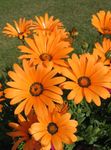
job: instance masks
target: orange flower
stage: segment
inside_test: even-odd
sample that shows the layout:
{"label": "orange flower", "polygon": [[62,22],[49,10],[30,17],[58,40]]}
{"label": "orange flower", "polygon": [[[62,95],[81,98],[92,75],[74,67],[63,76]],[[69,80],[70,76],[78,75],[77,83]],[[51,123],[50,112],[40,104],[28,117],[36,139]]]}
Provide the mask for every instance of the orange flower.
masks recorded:
{"label": "orange flower", "polygon": [[29,46],[29,47],[23,45],[18,47],[21,51],[21,52],[26,53],[21,56],[20,55],[20,59],[27,59],[27,58],[31,60],[31,63],[32,61],[34,65],[37,65],[42,63],[43,65],[48,66],[50,64],[54,67],[59,68],[60,72],[61,71],[61,67],[67,67],[67,65],[64,59],[67,58],[69,53],[72,52],[73,48],[71,47],[70,46],[69,42],[60,40],[60,35],[57,35],[56,37],[55,33],[53,33],[49,36],[44,35],[41,33],[38,35],[34,35],[34,37],[33,39],[29,38],[24,39]]}
{"label": "orange flower", "polygon": [[50,34],[52,32],[61,32],[61,37],[63,38],[67,38],[68,32],[67,33],[63,27],[62,21],[61,23],[59,19],[54,19],[54,18],[52,15],[50,18],[46,12],[43,18],[42,16],[38,17],[37,16],[35,17],[36,21],[34,22],[33,23],[33,27],[31,28],[35,31],[34,32],[38,33],[41,32],[45,34]]}
{"label": "orange flower", "polygon": [[72,81],[66,81],[62,86],[66,89],[70,89],[71,91],[68,96],[68,100],[74,99],[75,104],[81,103],[80,102],[83,100],[84,96],[86,100],[89,104],[92,101],[98,106],[102,105],[101,104],[100,97],[104,99],[106,99],[110,97],[110,94],[106,88],[110,88],[111,90],[111,72],[109,72],[109,67],[105,66],[104,65],[102,62],[97,62],[94,56],[92,55],[84,55],[80,56],[80,58],[75,54],[73,54],[72,59],[68,59],[68,62],[70,67],[69,71],[68,69],[64,69],[62,73],[64,73],[62,74],[71,80]]}
{"label": "orange flower", "polygon": [[33,110],[28,116],[26,120],[20,113],[18,116],[18,123],[10,122],[9,125],[11,127],[15,130],[6,134],[8,134],[8,135],[12,137],[15,142],[12,148],[12,150],[16,150],[18,148],[19,144],[23,142],[24,141],[25,143],[23,147],[23,150],[40,150],[41,148],[41,144],[37,141],[34,140],[34,139],[29,132],[29,129],[34,122],[37,122],[37,118],[35,114],[34,115]]}
{"label": "orange flower", "polygon": [[35,23],[34,21],[33,24],[32,30],[33,29],[36,34],[37,32],[37,34],[42,32],[43,34],[48,35],[46,34],[51,34],[53,32],[57,35],[58,33],[61,37],[61,39],[66,39],[68,40],[69,33],[67,32],[66,31],[64,27],[63,26],[62,21],[61,23],[59,19],[54,19],[54,18],[52,15],[50,18],[46,12],[43,18],[42,16],[38,17],[37,16],[35,17],[36,19]]}
{"label": "orange flower", "polygon": [[111,40],[106,38],[104,38],[102,44],[98,43],[99,42],[95,43],[95,47],[93,53],[95,56],[99,57],[100,62],[101,61],[106,65],[111,65]]}
{"label": "orange flower", "polygon": [[56,28],[60,29],[64,26],[63,25],[60,21],[59,19],[54,20],[54,16],[49,17],[48,14],[49,13],[45,13],[44,17],[41,16],[39,17],[36,16],[36,18],[35,16],[36,22],[33,22],[33,26],[34,26],[36,31],[41,30],[43,31],[44,30],[53,32]]}
{"label": "orange flower", "polygon": [[102,10],[103,11],[100,11],[95,15],[92,16],[92,25],[102,34],[111,34],[111,12],[109,11],[106,12]]}
{"label": "orange flower", "polygon": [[7,23],[3,30],[3,34],[4,33],[10,37],[18,37],[19,39],[23,39],[29,35],[30,34],[30,30],[32,23],[32,21],[30,20],[27,21],[25,18],[20,18],[17,24],[16,20],[15,22],[14,20],[15,28],[11,25],[12,24]]}
{"label": "orange flower", "polygon": [[5,96],[12,99],[10,103],[12,105],[19,103],[19,104],[15,111],[15,114],[18,114],[24,110],[25,110],[25,113],[27,116],[32,108],[33,107],[37,115],[39,115],[45,110],[46,104],[52,112],[55,106],[54,102],[61,104],[63,103],[63,100],[61,96],[63,93],[60,87],[55,86],[65,81],[65,77],[53,77],[57,74],[56,70],[50,70],[52,69],[50,66],[46,68],[42,66],[38,66],[36,70],[33,66],[33,68],[28,65],[26,61],[23,61],[23,69],[21,68],[16,64],[15,63],[14,68],[15,72],[11,71],[8,72],[9,76],[14,80],[7,83],[10,87],[5,90]]}
{"label": "orange flower", "polygon": [[78,124],[77,121],[73,120],[70,120],[71,116],[71,114],[70,113],[66,113],[62,115],[56,112],[54,113],[50,113],[48,112],[44,114],[43,115],[38,117],[38,120],[39,122],[32,124],[30,129],[29,130],[32,135],[32,136],[36,141],[40,140],[41,144],[45,146],[50,145],[50,149],[52,144],[56,150],[63,150],[63,147],[62,142],[68,144],[70,144],[76,141],[77,141],[77,137],[73,134],[78,130],[76,128]]}

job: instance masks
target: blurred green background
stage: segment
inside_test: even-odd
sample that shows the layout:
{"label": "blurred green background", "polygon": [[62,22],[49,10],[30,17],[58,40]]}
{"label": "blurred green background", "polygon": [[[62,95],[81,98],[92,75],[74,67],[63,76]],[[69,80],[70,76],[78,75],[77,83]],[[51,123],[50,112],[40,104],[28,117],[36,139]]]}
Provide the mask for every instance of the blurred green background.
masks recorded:
{"label": "blurred green background", "polygon": [[13,38],[9,38],[5,36],[2,34],[2,30],[6,23],[8,22],[12,24],[13,20],[17,20],[21,17],[26,17],[27,19],[31,18],[34,19],[34,16],[44,15],[45,12],[48,12],[50,16],[51,15],[55,16],[55,18],[59,18],[64,24],[64,25],[69,31],[73,27],[77,28],[79,35],[77,40],[77,44],[75,44],[76,49],[79,51],[79,47],[81,42],[85,40],[85,41],[89,42],[89,43],[93,41],[97,35],[97,33],[91,24],[91,16],[98,11],[103,9],[106,10],[110,10],[111,6],[111,0],[0,0],[0,71],[2,71],[8,64],[8,66],[18,61],[17,58],[20,54],[18,49],[17,48],[17,47],[20,43],[17,39]]}

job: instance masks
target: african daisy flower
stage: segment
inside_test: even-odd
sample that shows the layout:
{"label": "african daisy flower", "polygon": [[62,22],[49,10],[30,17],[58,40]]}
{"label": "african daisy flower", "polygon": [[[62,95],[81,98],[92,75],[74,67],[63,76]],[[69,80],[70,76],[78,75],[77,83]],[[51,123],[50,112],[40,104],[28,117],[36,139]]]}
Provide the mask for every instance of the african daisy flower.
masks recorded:
{"label": "african daisy flower", "polygon": [[76,104],[80,103],[83,99],[84,97],[88,103],[91,103],[92,100],[98,107],[99,105],[100,107],[101,103],[100,97],[104,99],[106,99],[110,97],[110,94],[106,88],[111,88],[111,72],[109,71],[109,67],[105,66],[104,65],[102,62],[97,62],[97,61],[93,55],[84,55],[80,56],[80,59],[76,54],[72,54],[72,59],[68,59],[68,62],[70,67],[69,71],[68,69],[64,69],[61,73],[72,81],[67,81],[64,83],[62,84],[63,88],[71,90],[71,91],[68,95],[68,100],[72,100],[73,99],[75,103]]}
{"label": "african daisy flower", "polygon": [[26,38],[25,40],[28,46],[24,46],[24,45],[17,47],[24,53],[21,57],[20,55],[20,59],[30,59],[33,64],[35,65],[42,64],[46,66],[50,65],[49,64],[57,68],[61,71],[61,67],[67,67],[67,65],[64,59],[67,58],[69,53],[72,52],[73,48],[71,46],[70,48],[70,43],[67,41],[60,40],[60,35],[57,35],[56,37],[55,33],[53,33],[49,36],[44,35],[41,33],[38,34],[40,35],[34,35],[34,37],[33,39],[29,38]]}
{"label": "african daisy flower", "polygon": [[58,29],[63,27],[63,25],[60,21],[59,19],[54,19],[54,16],[49,17],[48,13],[45,13],[44,17],[41,16],[39,17],[36,16],[35,18],[36,20],[37,21],[33,22],[34,27],[35,25],[35,30],[38,30],[36,31],[41,30],[47,30],[52,32],[56,29],[54,28],[58,28]]}
{"label": "african daisy flower", "polygon": [[111,34],[111,12],[109,11],[106,12],[102,10],[103,11],[100,11],[95,15],[92,16],[92,20],[90,21],[92,21],[92,25],[102,34]]}
{"label": "african daisy flower", "polygon": [[30,34],[30,30],[32,23],[32,21],[31,20],[27,20],[24,18],[20,18],[18,22],[16,21],[14,21],[15,26],[14,28],[11,24],[7,23],[3,30],[3,33],[10,37],[18,37],[19,39],[23,39],[29,35]]}
{"label": "african daisy flower", "polygon": [[38,33],[40,31],[42,31],[47,33],[50,32],[48,33],[52,32],[55,32],[55,30],[59,30],[63,29],[63,25],[61,21],[58,19],[54,19],[54,16],[49,17],[48,13],[44,13],[46,14],[42,17],[42,16],[39,17],[35,16],[36,21],[33,22],[33,30]]}
{"label": "african daisy flower", "polygon": [[32,108],[33,107],[36,113],[36,114],[40,115],[42,113],[46,106],[48,106],[51,111],[53,110],[55,106],[54,102],[61,104],[63,103],[63,100],[61,96],[63,93],[60,87],[56,86],[65,81],[65,77],[53,77],[57,74],[56,70],[52,69],[50,66],[46,68],[39,65],[36,70],[35,67],[30,67],[26,61],[24,59],[23,64],[23,69],[16,64],[14,66],[14,71],[9,71],[9,75],[13,81],[8,82],[7,85],[11,86],[5,90],[5,97],[10,98],[11,100],[10,104],[13,105],[19,103],[19,104],[15,110],[15,114],[18,114],[24,110],[26,115],[28,115]]}
{"label": "african daisy flower", "polygon": [[100,61],[101,61],[106,65],[111,65],[111,40],[106,38],[104,38],[102,44],[98,43],[99,42],[95,43],[95,47],[93,51],[93,54],[96,56],[98,56]]}
{"label": "african daisy flower", "polygon": [[29,130],[32,135],[32,136],[36,141],[40,140],[41,144],[45,146],[50,145],[50,149],[53,144],[54,149],[57,150],[63,150],[63,147],[62,142],[68,144],[70,144],[76,141],[77,141],[77,137],[73,134],[78,130],[76,128],[78,124],[77,121],[73,120],[70,120],[71,116],[71,114],[70,113],[66,113],[62,115],[61,115],[58,113],[52,113],[48,112],[44,114],[43,115],[38,117],[38,122],[31,125],[31,128]]}
{"label": "african daisy flower", "polygon": [[29,131],[29,129],[34,122],[37,122],[37,118],[35,114],[34,115],[33,110],[28,116],[26,119],[20,114],[18,116],[18,123],[11,122],[10,121],[9,126],[14,129],[13,130],[12,132],[8,132],[7,134],[12,137],[14,141],[14,146],[13,144],[12,150],[17,150],[17,149],[20,143],[21,144],[22,142],[26,142],[25,143],[23,147],[23,150],[40,150],[41,148],[41,144],[37,141],[35,141],[33,137],[31,135]]}

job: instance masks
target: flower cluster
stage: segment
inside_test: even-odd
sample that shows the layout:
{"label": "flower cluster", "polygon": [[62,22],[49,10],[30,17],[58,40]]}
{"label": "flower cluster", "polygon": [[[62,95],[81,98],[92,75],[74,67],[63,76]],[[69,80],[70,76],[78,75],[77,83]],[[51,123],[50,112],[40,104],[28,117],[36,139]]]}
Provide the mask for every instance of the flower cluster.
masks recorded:
{"label": "flower cluster", "polygon": [[[104,37],[101,45],[99,42],[95,42],[95,47],[92,54],[86,52],[82,54],[76,54],[70,40],[71,38],[75,38],[78,34],[77,30],[73,28],[71,32],[67,32],[62,23],[59,19],[54,19],[53,15],[50,18],[46,12],[45,17],[35,17],[35,21],[31,20],[27,20],[24,18],[20,18],[18,22],[14,21],[15,25],[15,29],[11,24],[7,23],[2,32],[10,37],[16,37],[22,41],[22,45],[19,45],[18,48],[22,54],[19,58],[22,62],[22,66],[14,63],[13,71],[9,71],[8,74],[11,80],[7,84],[8,87],[4,90],[5,96],[6,98],[10,99],[10,104],[15,105],[16,103],[16,108],[14,114],[18,116],[18,123],[10,122],[9,126],[15,130],[11,132],[6,133],[13,138],[14,144],[11,150],[16,150],[21,143],[25,143],[23,146],[23,150],[29,149],[30,150],[48,150],[52,149],[57,150],[63,150],[64,148],[63,143],[70,144],[78,140],[75,134],[77,130],[78,123],[75,119],[71,119],[71,115],[68,111],[68,104],[69,100],[73,100],[75,104],[79,104],[85,99],[89,103],[94,103],[98,106],[100,106],[103,99],[106,99],[110,97],[109,89],[111,89],[111,40]],[[102,35],[111,34],[111,12],[100,11],[97,15],[93,15],[92,19],[92,23]],[[66,90],[70,90],[67,96],[67,100],[63,94]]]}
{"label": "flower cluster", "polygon": [[14,21],[16,29],[8,23],[3,29],[3,33],[11,37],[16,37],[21,40],[23,44],[17,47],[23,54],[18,58],[22,60],[22,67],[17,64],[14,64],[13,71],[9,71],[8,74],[11,80],[7,82],[8,88],[6,88],[4,92],[6,98],[11,99],[10,104],[17,106],[14,112],[14,114],[18,116],[18,123],[10,122],[9,126],[15,130],[7,134],[12,137],[14,141],[14,146],[13,144],[12,150],[16,150],[20,144],[20,143],[25,142],[23,149],[38,150],[50,150],[52,147],[56,150],[63,150],[63,143],[70,144],[78,140],[75,134],[74,134],[77,130],[78,121],[71,119],[71,115],[68,111],[68,103],[64,101],[62,86],[60,85],[66,81],[66,77],[61,74],[63,68],[68,68],[67,58],[70,56],[68,56],[73,50],[73,48],[68,40],[69,34],[65,29],[59,19],[54,19],[53,15],[50,18],[46,12],[45,17],[35,17],[37,21],[28,20],[20,18],[18,23]]}

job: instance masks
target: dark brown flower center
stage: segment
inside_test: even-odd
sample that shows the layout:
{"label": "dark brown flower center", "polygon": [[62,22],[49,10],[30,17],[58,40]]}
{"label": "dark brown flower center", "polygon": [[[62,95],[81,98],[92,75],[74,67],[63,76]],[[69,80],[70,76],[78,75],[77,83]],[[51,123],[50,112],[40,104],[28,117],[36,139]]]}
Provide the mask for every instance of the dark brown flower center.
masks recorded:
{"label": "dark brown flower center", "polygon": [[85,88],[85,87],[89,87],[91,85],[91,81],[88,77],[84,76],[83,76],[79,78],[78,81],[79,86]]}
{"label": "dark brown flower center", "polygon": [[111,50],[108,50],[105,54],[106,59],[110,59],[111,61]]}
{"label": "dark brown flower center", "polygon": [[46,53],[44,53],[40,55],[40,59],[43,61],[51,61],[52,57],[52,56]]}
{"label": "dark brown flower center", "polygon": [[33,83],[30,87],[30,92],[32,96],[38,96],[43,92],[43,88],[44,89],[42,84],[37,82]]}
{"label": "dark brown flower center", "polygon": [[58,133],[58,125],[57,127],[56,123],[52,122],[50,122],[47,127],[48,132],[52,135],[54,135],[57,131]]}

